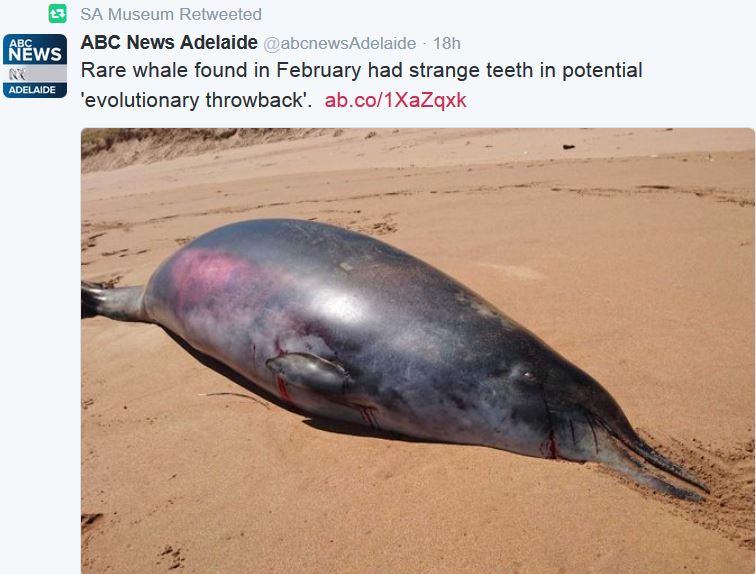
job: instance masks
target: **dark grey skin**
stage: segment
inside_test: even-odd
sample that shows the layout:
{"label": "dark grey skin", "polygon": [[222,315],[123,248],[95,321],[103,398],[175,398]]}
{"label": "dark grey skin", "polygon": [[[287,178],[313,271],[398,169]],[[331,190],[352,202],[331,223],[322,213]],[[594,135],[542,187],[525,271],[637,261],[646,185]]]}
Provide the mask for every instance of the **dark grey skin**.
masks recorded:
{"label": "dark grey skin", "polygon": [[313,415],[365,425],[417,438],[457,443],[484,445],[534,457],[601,462],[652,488],[683,499],[700,500],[707,487],[682,468],[657,453],[636,434],[617,403],[599,383],[463,285],[422,261],[375,239],[329,225],[298,220],[258,220],[232,224],[207,233],[183,247],[160,266],[145,287],[106,289],[82,282],[82,315],[104,315],[118,320],[154,322],[173,332],[194,348],[227,365],[267,391]]}

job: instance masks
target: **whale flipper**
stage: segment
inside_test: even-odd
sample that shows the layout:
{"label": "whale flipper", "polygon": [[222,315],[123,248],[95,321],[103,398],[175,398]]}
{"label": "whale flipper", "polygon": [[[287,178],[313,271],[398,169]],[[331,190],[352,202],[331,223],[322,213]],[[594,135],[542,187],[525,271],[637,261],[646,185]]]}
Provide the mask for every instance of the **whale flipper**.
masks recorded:
{"label": "whale flipper", "polygon": [[287,383],[304,389],[333,397],[345,398],[349,391],[350,377],[344,368],[335,362],[329,361],[313,354],[291,352],[266,360],[266,366]]}

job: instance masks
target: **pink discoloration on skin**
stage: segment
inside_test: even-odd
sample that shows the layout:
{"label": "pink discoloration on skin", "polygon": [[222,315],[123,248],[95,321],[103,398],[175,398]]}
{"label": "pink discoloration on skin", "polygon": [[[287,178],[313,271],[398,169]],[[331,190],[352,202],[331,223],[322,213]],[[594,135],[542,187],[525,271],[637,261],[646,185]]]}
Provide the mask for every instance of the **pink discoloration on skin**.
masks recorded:
{"label": "pink discoloration on skin", "polygon": [[247,281],[253,276],[255,271],[251,263],[247,260],[231,256],[218,251],[197,248],[181,251],[172,264],[170,271],[171,283],[177,295],[176,300],[179,308],[190,307],[207,300],[214,295],[228,291],[231,284]]}
{"label": "pink discoloration on skin", "polygon": [[317,324],[304,316],[306,301],[302,302],[301,278],[273,266],[262,266],[228,251],[198,247],[188,247],[176,254],[164,271],[165,299],[179,322],[187,324],[186,330],[214,333],[215,341],[229,340],[232,348],[234,336],[249,337],[249,344],[232,356],[237,364],[250,364],[256,378],[266,381],[267,389],[278,394],[282,400],[290,404],[295,404],[285,379],[278,376],[271,380],[271,373],[265,366],[265,360],[273,356],[281,356],[292,350],[331,354],[330,350],[317,330]]}

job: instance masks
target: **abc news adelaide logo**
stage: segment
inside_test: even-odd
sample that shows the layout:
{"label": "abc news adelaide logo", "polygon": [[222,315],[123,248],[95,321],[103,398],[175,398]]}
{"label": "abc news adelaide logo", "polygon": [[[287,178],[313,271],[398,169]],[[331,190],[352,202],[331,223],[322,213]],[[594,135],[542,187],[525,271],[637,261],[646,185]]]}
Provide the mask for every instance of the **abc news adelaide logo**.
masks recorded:
{"label": "abc news adelaide logo", "polygon": [[3,60],[4,68],[3,95],[9,98],[63,98],[67,91],[67,45],[66,36],[59,34],[7,34],[3,40]]}

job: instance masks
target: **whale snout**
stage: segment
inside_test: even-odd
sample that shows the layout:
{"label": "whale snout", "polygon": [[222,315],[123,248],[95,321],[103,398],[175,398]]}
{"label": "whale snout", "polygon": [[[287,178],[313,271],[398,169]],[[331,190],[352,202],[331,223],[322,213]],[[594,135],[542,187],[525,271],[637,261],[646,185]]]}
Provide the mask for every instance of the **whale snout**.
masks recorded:
{"label": "whale snout", "polygon": [[635,431],[620,407],[608,391],[589,375],[567,362],[552,368],[544,384],[544,394],[552,431],[542,447],[545,458],[558,458],[581,462],[599,462],[628,476],[637,482],[681,499],[700,501],[709,490],[707,486],[686,469],[669,460],[646,443]]}

